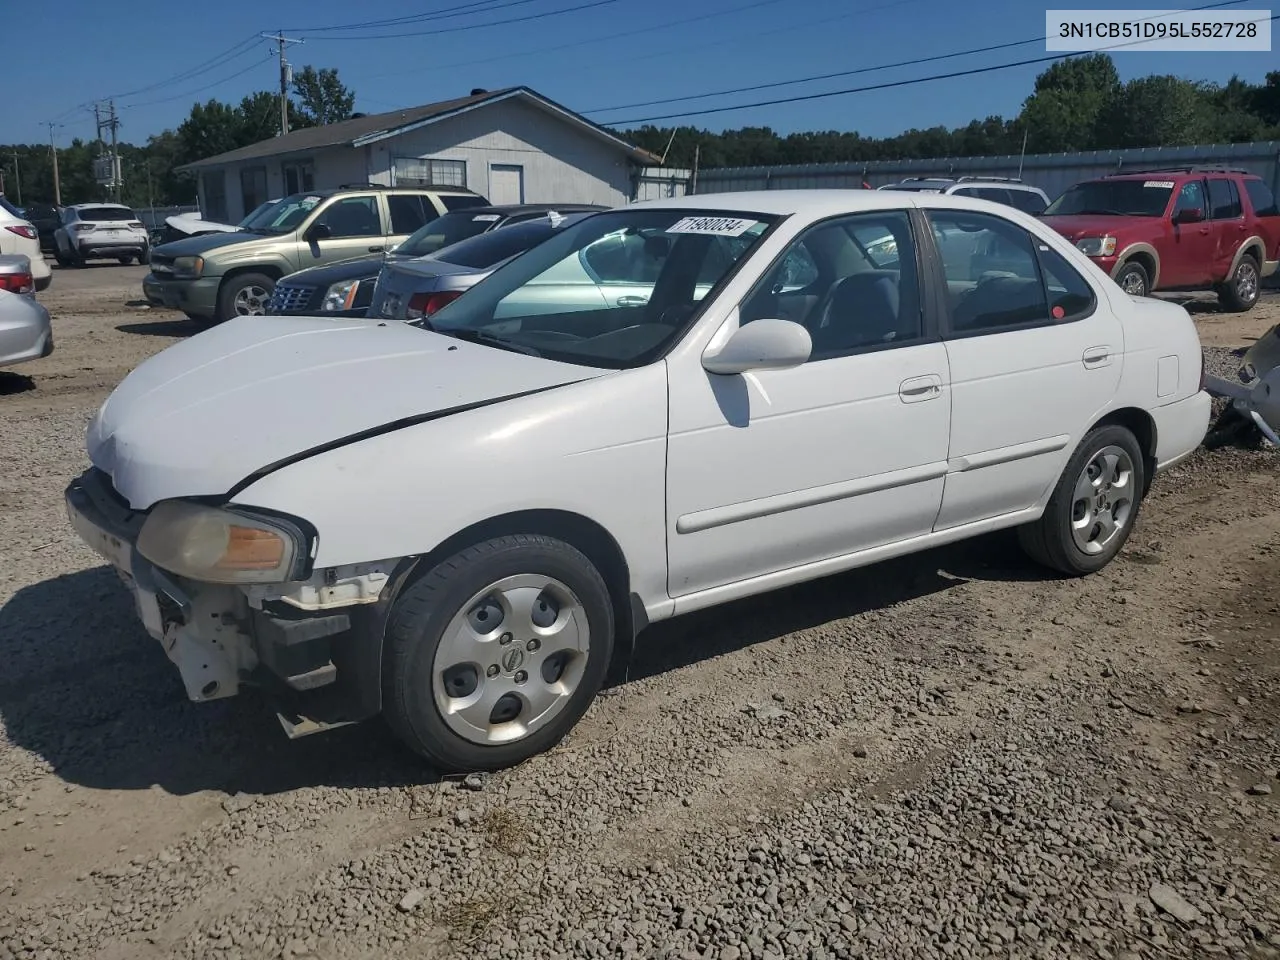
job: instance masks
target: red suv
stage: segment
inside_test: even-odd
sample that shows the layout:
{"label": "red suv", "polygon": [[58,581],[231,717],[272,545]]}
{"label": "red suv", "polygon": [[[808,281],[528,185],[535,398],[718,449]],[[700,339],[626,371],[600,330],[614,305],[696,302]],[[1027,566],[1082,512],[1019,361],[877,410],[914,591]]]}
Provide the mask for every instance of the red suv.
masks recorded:
{"label": "red suv", "polygon": [[1248,311],[1260,296],[1261,279],[1272,275],[1280,264],[1280,215],[1275,196],[1262,179],[1244,170],[1213,167],[1190,167],[1113,175],[1073,185],[1047,208],[1042,218],[1086,254],[1128,293],[1142,297],[1156,290],[1214,288],[1223,306],[1231,311]]}

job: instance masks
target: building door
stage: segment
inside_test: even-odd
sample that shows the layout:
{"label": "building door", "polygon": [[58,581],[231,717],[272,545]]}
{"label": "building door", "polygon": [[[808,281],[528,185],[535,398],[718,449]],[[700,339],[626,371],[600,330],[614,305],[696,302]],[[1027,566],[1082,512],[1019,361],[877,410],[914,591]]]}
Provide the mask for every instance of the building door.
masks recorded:
{"label": "building door", "polygon": [[492,164],[489,169],[489,188],[488,199],[492,205],[520,204],[524,202],[523,166],[518,165]]}

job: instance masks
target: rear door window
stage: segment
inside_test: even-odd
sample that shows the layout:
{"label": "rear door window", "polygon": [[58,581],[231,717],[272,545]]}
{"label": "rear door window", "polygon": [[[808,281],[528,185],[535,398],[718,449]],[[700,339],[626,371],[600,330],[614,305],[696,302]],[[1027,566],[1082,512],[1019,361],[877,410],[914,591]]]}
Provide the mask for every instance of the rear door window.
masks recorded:
{"label": "rear door window", "polygon": [[1209,194],[1211,210],[1211,219],[1218,220],[1225,220],[1236,219],[1242,215],[1242,208],[1239,194],[1234,181],[1223,178],[1214,178],[1209,180]]}
{"label": "rear door window", "polygon": [[411,234],[427,223],[439,216],[427,197],[417,194],[387,194],[387,201],[392,224],[392,234]]}
{"label": "rear door window", "polygon": [[450,211],[479,206],[489,206],[488,201],[483,197],[476,195],[440,195],[439,199],[444,206],[446,210]]}
{"label": "rear door window", "polygon": [[1022,190],[1010,189],[1008,192],[1014,206],[1018,209],[1033,215],[1042,214],[1048,205],[1039,194],[1029,190]]}

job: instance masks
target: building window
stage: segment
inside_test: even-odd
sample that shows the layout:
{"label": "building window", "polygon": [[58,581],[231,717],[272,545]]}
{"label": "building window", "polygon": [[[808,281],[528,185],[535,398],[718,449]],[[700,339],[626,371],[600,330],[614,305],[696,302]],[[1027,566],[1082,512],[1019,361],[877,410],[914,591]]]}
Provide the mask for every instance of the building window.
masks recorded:
{"label": "building window", "polygon": [[426,158],[395,158],[393,166],[395,186],[432,186],[467,187],[466,162],[461,160],[449,160]]}
{"label": "building window", "polygon": [[314,190],[314,167],[311,160],[282,163],[282,170],[285,196]]}
{"label": "building window", "polygon": [[245,216],[267,200],[267,179],[265,167],[242,168],[240,174],[242,197],[242,209]]}
{"label": "building window", "polygon": [[201,174],[204,198],[204,215],[208,220],[225,222],[228,218],[227,209],[225,181],[225,171],[219,171]]}

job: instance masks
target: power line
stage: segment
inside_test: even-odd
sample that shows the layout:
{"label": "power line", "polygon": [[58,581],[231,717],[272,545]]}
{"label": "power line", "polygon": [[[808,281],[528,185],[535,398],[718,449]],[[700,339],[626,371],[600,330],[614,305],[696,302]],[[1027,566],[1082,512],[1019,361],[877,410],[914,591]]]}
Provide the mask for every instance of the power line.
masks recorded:
{"label": "power line", "polygon": [[[1148,42],[1147,40],[1138,40],[1092,50],[1053,55],[947,73],[825,92],[719,107],[632,119],[601,121],[609,126],[648,123],[656,121],[724,113],[740,110],[818,100],[857,93],[870,92],[1000,71],[1018,67],[1058,61],[1089,55]],[[1280,15],[1273,15],[1268,21],[1280,20]],[[1252,22],[1267,22],[1261,19]]]}
{"label": "power line", "polygon": [[548,17],[570,13],[617,3],[620,0],[591,0],[591,2],[544,12],[485,23],[454,26],[422,31],[387,34],[369,34],[357,36],[330,36],[308,37],[308,39],[323,40],[352,41],[386,39],[399,39],[420,36],[435,36],[440,34],[462,32],[542,19]]}
{"label": "power line", "polygon": [[112,94],[113,98],[122,100],[176,83],[192,79],[238,58],[251,51],[254,44],[258,43],[258,37],[252,35],[212,58],[167,78],[127,92]]}
{"label": "power line", "polygon": [[[158,104],[171,104],[175,100],[182,100],[186,97],[194,96],[233,80],[243,77],[246,70],[240,68],[234,73],[230,73],[200,87],[155,100],[144,100],[139,104],[130,104],[122,106],[121,110],[133,110],[145,106],[154,106]],[[276,58],[274,50],[260,60],[253,61],[251,68]]]}
{"label": "power line", "polygon": [[[877,71],[917,65],[1044,42],[1048,38],[1040,36],[914,59],[799,78],[725,89],[711,92],[637,102],[603,108],[588,109],[579,112],[587,115],[612,111],[687,101],[781,87],[863,74]],[[1248,0],[1225,0],[1187,9],[1192,12],[1238,5]],[[1142,19],[1157,19],[1156,16]]]}
{"label": "power line", "polygon": [[290,32],[309,33],[354,30],[410,24],[467,15],[469,13],[485,13],[538,1],[539,0],[506,0],[502,2],[495,0],[477,0],[477,1],[426,13],[348,24],[331,25],[319,27],[292,27]]}
{"label": "power line", "polygon": [[[756,0],[756,2],[736,6],[732,8],[664,22],[656,25],[549,46],[540,46],[535,49],[440,65],[443,70],[501,61],[530,56],[542,56],[547,53],[582,46],[597,44],[611,40],[625,38],[645,33],[743,12],[760,7],[781,3],[784,0]],[[404,70],[394,73],[365,76],[364,81],[404,75]],[[921,0],[897,0],[892,6],[916,2]]]}

